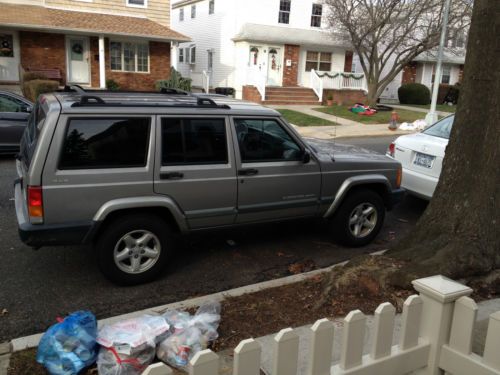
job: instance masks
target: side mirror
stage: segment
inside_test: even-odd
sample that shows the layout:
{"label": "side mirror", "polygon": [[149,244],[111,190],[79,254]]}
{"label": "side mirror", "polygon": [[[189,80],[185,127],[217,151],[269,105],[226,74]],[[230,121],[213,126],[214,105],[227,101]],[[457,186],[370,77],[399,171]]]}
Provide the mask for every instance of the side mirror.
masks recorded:
{"label": "side mirror", "polygon": [[303,153],[302,158],[302,162],[305,164],[309,163],[311,159],[311,156],[309,151],[308,150],[304,150]]}
{"label": "side mirror", "polygon": [[26,105],[22,107],[22,112],[27,113],[31,113],[32,111],[32,107],[28,105]]}

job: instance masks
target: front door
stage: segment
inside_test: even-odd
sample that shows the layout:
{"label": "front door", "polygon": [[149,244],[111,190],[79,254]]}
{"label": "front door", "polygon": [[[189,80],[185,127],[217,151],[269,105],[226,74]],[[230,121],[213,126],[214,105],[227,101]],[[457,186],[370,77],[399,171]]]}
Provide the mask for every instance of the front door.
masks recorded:
{"label": "front door", "polygon": [[268,52],[268,73],[267,84],[270,86],[281,86],[282,65],[283,59],[281,51],[281,48],[273,47],[269,47]]}
{"label": "front door", "polygon": [[19,82],[19,72],[20,56],[18,37],[17,32],[0,30],[0,82]]}
{"label": "front door", "polygon": [[234,118],[235,141],[238,145],[237,159],[238,179],[238,208],[237,223],[245,223],[305,216],[311,216],[317,214],[321,182],[321,174],[318,162],[312,158],[304,163],[303,153],[304,147],[299,139],[295,136],[277,119],[273,118],[266,119],[249,117],[247,118]]}
{"label": "front door", "polygon": [[68,82],[80,84],[90,84],[89,48],[89,41],[87,37],[76,37],[70,36],[67,40],[68,70]]}

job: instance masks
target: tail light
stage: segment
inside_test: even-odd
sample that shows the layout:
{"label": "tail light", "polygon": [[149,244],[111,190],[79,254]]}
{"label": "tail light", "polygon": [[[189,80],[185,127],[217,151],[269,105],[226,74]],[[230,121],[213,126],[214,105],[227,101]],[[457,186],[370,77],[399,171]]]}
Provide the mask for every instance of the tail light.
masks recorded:
{"label": "tail light", "polygon": [[30,219],[33,223],[39,223],[43,222],[43,203],[42,186],[28,186],[27,191],[28,211]]}
{"label": "tail light", "polygon": [[398,189],[401,185],[402,177],[402,168],[400,165],[397,172],[396,181],[396,186]]}
{"label": "tail light", "polygon": [[395,155],[395,144],[393,141],[389,146],[387,152],[388,155],[392,157],[396,156]]}

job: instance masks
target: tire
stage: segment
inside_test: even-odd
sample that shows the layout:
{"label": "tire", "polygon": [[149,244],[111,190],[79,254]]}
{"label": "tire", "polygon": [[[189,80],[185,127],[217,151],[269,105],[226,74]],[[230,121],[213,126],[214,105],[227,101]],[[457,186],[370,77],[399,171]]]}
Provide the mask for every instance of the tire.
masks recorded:
{"label": "tire", "polygon": [[[337,210],[331,222],[332,227],[336,240],[341,244],[351,247],[359,247],[369,244],[379,233],[384,221],[385,215],[385,208],[383,200],[380,195],[371,190],[365,189],[357,189],[349,193]],[[367,213],[368,208],[372,208],[373,212]],[[355,223],[350,223],[352,218]]]}
{"label": "tire", "polygon": [[119,218],[110,223],[99,237],[96,243],[97,260],[102,273],[112,282],[122,285],[136,285],[152,281],[158,277],[165,268],[174,243],[168,223],[158,216],[145,214],[138,214]]}

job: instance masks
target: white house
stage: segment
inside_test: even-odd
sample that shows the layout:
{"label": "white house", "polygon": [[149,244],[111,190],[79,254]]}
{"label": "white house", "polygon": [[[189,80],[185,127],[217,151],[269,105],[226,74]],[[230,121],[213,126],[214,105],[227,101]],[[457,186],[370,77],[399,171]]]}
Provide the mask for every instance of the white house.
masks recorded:
{"label": "white house", "polygon": [[[324,88],[355,88],[359,89],[364,87],[364,77],[359,74],[350,80],[352,56],[348,43],[339,35],[334,35],[325,30],[327,10],[320,0],[180,0],[172,4],[171,25],[173,29],[190,37],[192,42],[179,44],[176,52],[172,59],[172,64],[184,76],[191,77],[195,86],[214,88],[219,87],[231,87],[235,89],[237,98],[251,99],[256,92],[243,89],[250,85],[257,88],[261,101],[272,102],[290,100],[289,94],[295,92],[298,101],[308,102],[321,100]],[[328,72],[331,77],[337,74],[336,79],[325,77],[319,78],[315,71],[321,73]]]}

